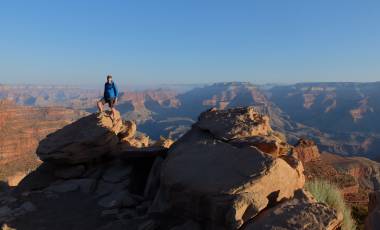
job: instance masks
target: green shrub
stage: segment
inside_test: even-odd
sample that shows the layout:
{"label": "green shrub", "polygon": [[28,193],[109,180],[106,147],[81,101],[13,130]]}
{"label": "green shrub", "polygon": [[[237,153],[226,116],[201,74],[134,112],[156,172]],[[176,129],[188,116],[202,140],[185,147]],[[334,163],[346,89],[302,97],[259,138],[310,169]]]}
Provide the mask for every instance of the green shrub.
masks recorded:
{"label": "green shrub", "polygon": [[351,209],[345,204],[344,199],[338,188],[334,185],[329,182],[320,180],[308,181],[305,186],[307,190],[311,193],[318,202],[324,203],[333,208],[339,212],[343,213],[343,223],[342,230],[355,230],[356,226],[355,222],[352,218],[351,213]]}

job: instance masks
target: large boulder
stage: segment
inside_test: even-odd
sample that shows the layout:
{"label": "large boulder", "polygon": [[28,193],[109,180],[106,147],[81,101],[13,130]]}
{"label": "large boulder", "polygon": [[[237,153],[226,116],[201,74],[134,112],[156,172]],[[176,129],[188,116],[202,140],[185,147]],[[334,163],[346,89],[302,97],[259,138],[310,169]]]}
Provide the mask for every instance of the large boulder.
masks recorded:
{"label": "large boulder", "polygon": [[325,204],[316,202],[310,194],[302,190],[298,190],[296,193],[294,198],[286,201],[270,209],[263,212],[243,229],[246,230],[275,230],[279,229],[304,230],[332,230],[339,229],[342,223],[343,217],[342,213],[337,213],[336,211]]}
{"label": "large boulder", "polygon": [[119,112],[116,112],[114,120],[112,119],[109,112],[104,112],[99,114],[92,114],[81,119],[49,135],[43,140],[41,141],[37,150],[37,154],[41,160],[46,162],[51,161],[62,163],[74,164],[87,162],[91,160],[99,157],[112,151],[119,141],[117,134],[125,129]]}
{"label": "large boulder", "polygon": [[[194,125],[192,129],[170,148],[167,158],[162,164],[160,189],[150,212],[169,212],[206,223],[207,229],[236,229],[240,227],[248,220],[252,218],[265,208],[282,200],[293,196],[296,190],[303,187],[304,183],[303,167],[301,163],[295,159],[289,160],[274,157],[261,151],[257,147],[243,146],[237,147],[229,142],[234,139],[257,135],[268,134],[265,130],[270,130],[270,126],[263,127],[263,121],[262,116],[254,115],[251,109],[238,108],[224,111],[218,111],[212,110],[201,115],[199,122]],[[258,117],[261,122],[254,122]],[[255,124],[260,126],[255,128]]]}

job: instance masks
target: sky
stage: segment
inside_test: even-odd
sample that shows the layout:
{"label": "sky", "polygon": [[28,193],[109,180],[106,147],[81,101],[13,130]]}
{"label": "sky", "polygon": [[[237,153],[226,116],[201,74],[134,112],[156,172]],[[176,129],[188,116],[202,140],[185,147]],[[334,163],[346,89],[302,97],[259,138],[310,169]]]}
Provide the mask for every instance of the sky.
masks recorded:
{"label": "sky", "polygon": [[79,84],[83,85],[103,83],[107,74],[112,74],[115,80],[124,85],[133,84],[185,84],[233,81],[248,81],[256,84],[334,81],[380,81],[380,1],[376,0],[246,0],[231,1],[217,0],[174,0],[170,1],[162,0],[108,1],[84,0],[0,0],[0,83],[11,84]]}

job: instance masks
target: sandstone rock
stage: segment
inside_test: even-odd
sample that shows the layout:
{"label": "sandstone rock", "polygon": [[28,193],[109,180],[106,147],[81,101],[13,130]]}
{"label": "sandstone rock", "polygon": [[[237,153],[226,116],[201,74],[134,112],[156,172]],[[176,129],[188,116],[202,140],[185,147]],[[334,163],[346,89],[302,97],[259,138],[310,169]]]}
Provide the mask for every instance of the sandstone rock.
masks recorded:
{"label": "sandstone rock", "polygon": [[156,228],[156,222],[153,220],[147,220],[147,221],[139,225],[138,230],[155,230]]}
{"label": "sandstone rock", "polygon": [[59,193],[64,193],[71,192],[75,191],[79,189],[79,185],[75,183],[65,182],[67,183],[54,184],[47,188],[48,191]]}
{"label": "sandstone rock", "polygon": [[7,178],[7,182],[9,186],[14,187],[18,185],[25,177],[26,176],[26,172],[17,172],[17,173],[12,176],[11,176]]}
{"label": "sandstone rock", "polygon": [[28,202],[23,203],[20,207],[21,208],[28,212],[32,212],[37,210],[36,206],[32,203],[28,201]]}
{"label": "sandstone rock", "polygon": [[144,191],[144,197],[147,199],[153,200],[159,189],[160,183],[160,173],[162,165],[162,164],[164,160],[162,157],[157,157],[154,162],[150,171],[147,181]]}
{"label": "sandstone rock", "polygon": [[201,114],[197,123],[197,126],[203,130],[207,130],[212,133],[215,138],[225,140],[229,140],[233,139],[240,138],[263,135],[264,136],[268,135],[272,130],[269,124],[269,117],[263,116],[255,111],[253,107],[243,107],[245,108],[240,108],[225,110],[219,110],[213,109],[205,112]]}
{"label": "sandstone rock", "polygon": [[101,215],[104,216],[117,215],[119,213],[118,209],[109,209],[111,210],[106,210],[102,211]]}
{"label": "sandstone rock", "polygon": [[123,209],[119,212],[118,217],[120,219],[125,219],[134,218],[138,216],[138,214],[136,210],[135,209],[127,208],[128,209]]}
{"label": "sandstone rock", "polygon": [[[161,175],[161,187],[150,212],[160,212],[169,211],[206,222],[209,228],[223,227],[229,229],[239,228],[246,221],[254,217],[271,203],[275,203],[283,199],[292,197],[295,190],[303,187],[304,183],[303,167],[301,163],[292,167],[283,159],[273,157],[260,151],[256,148],[237,148],[230,144],[219,140],[260,133],[270,129],[270,127],[256,129],[248,126],[249,122],[245,122],[244,118],[251,120],[252,113],[241,115],[241,111],[252,111],[250,110],[237,109],[237,111],[229,110],[228,117],[225,112],[210,111],[211,116],[206,113],[203,117],[213,117],[207,120],[213,124],[211,132],[203,131],[195,124],[191,131],[174,144],[169,151],[167,158],[162,166]],[[238,122],[222,125],[227,118]],[[203,128],[209,125],[201,121]],[[212,135],[217,132],[217,139]],[[230,131],[218,127],[220,125]],[[258,123],[252,122],[251,126]],[[221,113],[221,119],[217,115]]]}
{"label": "sandstone rock", "polygon": [[1,230],[17,230],[13,228],[8,226],[9,225],[5,224],[1,226]]}
{"label": "sandstone rock", "polygon": [[24,192],[26,192],[36,190],[42,190],[48,187],[54,183],[57,179],[54,175],[54,171],[55,167],[53,164],[45,163],[43,163],[35,170],[31,172],[19,183],[17,187],[15,187],[15,191],[23,193]]}
{"label": "sandstone rock", "polygon": [[338,213],[333,209],[322,203],[318,203],[308,194],[302,190],[296,192],[295,197],[261,213],[258,217],[244,227],[244,230],[257,230],[255,229],[266,230],[288,229],[295,230],[334,230],[340,228],[343,218],[342,213]]}
{"label": "sandstone rock", "polygon": [[365,229],[368,230],[375,230],[380,229],[380,191],[370,193],[368,209],[369,213],[369,214],[365,222]]}
{"label": "sandstone rock", "polygon": [[150,146],[152,147],[137,148],[128,146],[126,146],[123,144],[119,144],[117,148],[111,153],[111,155],[117,158],[124,160],[129,160],[132,158],[148,158],[163,157],[167,155],[168,150],[167,148]]}
{"label": "sandstone rock", "polygon": [[104,208],[111,209],[116,208],[127,207],[131,207],[136,205],[136,202],[130,195],[127,191],[116,191],[118,192],[114,192],[107,196],[101,199],[98,203],[98,205]]}
{"label": "sandstone rock", "polygon": [[0,218],[6,217],[10,215],[11,215],[12,211],[8,206],[1,206],[0,209]]}
{"label": "sandstone rock", "polygon": [[62,193],[71,192],[79,190],[84,193],[90,193],[94,191],[96,185],[96,181],[93,179],[71,179],[73,180],[69,180],[54,184],[47,188],[48,191],[56,192],[58,193]]}
{"label": "sandstone rock", "polygon": [[288,153],[288,148],[289,148],[287,144],[283,143],[280,139],[274,136],[251,136],[253,137],[248,137],[239,139],[235,139],[229,142],[232,144],[238,147],[255,147],[264,152],[273,156],[279,157],[278,156]]}
{"label": "sandstone rock", "polygon": [[135,122],[127,120],[129,121],[123,121],[124,125],[124,128],[119,134],[120,139],[124,139],[124,138],[128,139],[133,137],[136,133],[137,129],[137,124],[136,126]]}
{"label": "sandstone rock", "polygon": [[161,140],[158,140],[155,144],[154,142],[154,146],[159,147],[170,148],[173,143],[174,145],[174,141],[170,139],[167,139],[161,136],[160,139]]}
{"label": "sandstone rock", "polygon": [[112,120],[109,113],[93,114],[80,119],[72,124],[68,125],[52,134],[48,135],[48,137],[41,141],[37,150],[37,155],[44,161],[53,161],[61,163],[77,164],[90,161],[108,153],[116,146],[119,140],[117,135],[123,128],[123,124],[119,112],[117,112],[114,120]]}
{"label": "sandstone rock", "polygon": [[123,147],[132,148],[139,148],[148,147],[149,145],[150,140],[148,136],[142,134],[138,136],[133,138],[125,138],[121,140]]}
{"label": "sandstone rock", "polygon": [[56,170],[54,173],[55,176],[62,179],[66,179],[75,178],[79,177],[84,174],[85,170],[85,167],[82,165],[77,165],[75,166],[71,166]]}
{"label": "sandstone rock", "polygon": [[86,193],[92,193],[95,189],[96,185],[96,181],[93,179],[89,179],[85,178],[83,179],[78,179],[72,180],[72,183],[77,183],[81,192]]}
{"label": "sandstone rock", "polygon": [[317,146],[312,140],[300,139],[293,149],[293,153],[304,163],[312,161],[318,160],[320,159],[320,155],[319,150]]}
{"label": "sandstone rock", "polygon": [[184,223],[184,224],[176,226],[170,229],[173,230],[200,230],[202,229],[200,225],[197,223],[193,221],[188,221]]}
{"label": "sandstone rock", "polygon": [[151,202],[149,201],[144,201],[146,202],[142,202],[140,205],[136,206],[136,209],[137,213],[141,214],[142,215],[146,213],[151,205]]}
{"label": "sandstone rock", "polygon": [[100,180],[96,189],[96,195],[99,197],[110,194],[110,193],[115,192],[122,191],[126,189],[130,183],[130,181],[128,180],[123,181],[119,183],[109,183],[102,180]]}
{"label": "sandstone rock", "polygon": [[108,169],[107,170],[102,177],[104,181],[112,183],[118,183],[128,178],[132,171],[132,167],[130,165],[126,165],[118,164],[114,166],[112,166]]}
{"label": "sandstone rock", "polygon": [[9,195],[2,195],[4,196],[0,196],[0,205],[5,205],[13,203],[17,201],[18,200],[14,197]]}

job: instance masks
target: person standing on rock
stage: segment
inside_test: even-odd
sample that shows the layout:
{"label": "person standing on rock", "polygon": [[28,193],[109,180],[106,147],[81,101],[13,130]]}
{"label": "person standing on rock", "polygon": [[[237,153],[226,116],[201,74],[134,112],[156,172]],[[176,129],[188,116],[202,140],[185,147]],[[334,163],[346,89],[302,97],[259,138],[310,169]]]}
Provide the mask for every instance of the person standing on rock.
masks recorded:
{"label": "person standing on rock", "polygon": [[103,112],[103,106],[107,103],[109,106],[112,112],[112,120],[113,118],[114,120],[116,111],[115,106],[117,102],[118,94],[118,89],[115,83],[112,79],[112,77],[113,76],[109,75],[107,77],[107,82],[105,83],[104,90],[104,94],[103,98],[99,101],[98,101],[97,105],[100,113]]}

